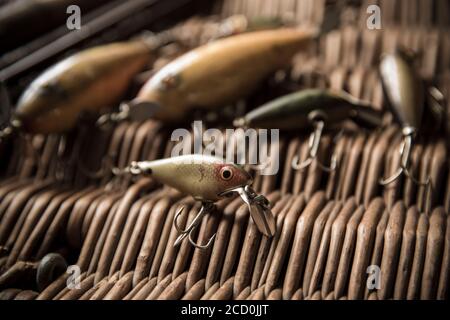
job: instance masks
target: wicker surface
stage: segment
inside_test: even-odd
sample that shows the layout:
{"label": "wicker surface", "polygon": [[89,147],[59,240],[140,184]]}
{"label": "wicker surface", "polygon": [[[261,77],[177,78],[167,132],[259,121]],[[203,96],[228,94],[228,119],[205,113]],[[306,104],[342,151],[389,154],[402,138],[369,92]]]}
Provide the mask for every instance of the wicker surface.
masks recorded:
{"label": "wicker surface", "polygon": [[[383,130],[363,131],[350,126],[341,135],[331,132],[323,138],[319,158],[327,164],[333,152],[337,155],[339,166],[333,174],[324,173],[314,165],[302,172],[293,170],[290,165],[295,154],[306,158],[308,134],[282,135],[280,143],[280,170],[277,176],[262,176],[255,172],[254,189],[266,195],[272,202],[277,221],[277,233],[271,240],[261,236],[249,216],[247,208],[240,200],[228,199],[218,203],[216,213],[204,218],[197,236],[201,242],[218,232],[213,247],[206,251],[195,249],[186,242],[179,249],[171,246],[178,233],[173,226],[173,216],[181,204],[187,206],[186,225],[199,209],[199,205],[174,191],[156,185],[149,180],[130,181],[127,177],[104,176],[100,179],[90,179],[77,164],[80,160],[95,170],[105,158],[120,168],[137,159],[157,159],[169,155],[173,143],[169,141],[171,129],[153,121],[141,123],[124,123],[101,133],[86,128],[77,130],[64,155],[58,153],[64,141],[60,136],[35,136],[27,140],[17,138],[5,177],[0,181],[0,269],[4,272],[20,261],[37,261],[49,252],[60,251],[82,270],[80,290],[71,290],[66,287],[67,275],[62,276],[41,292],[1,286],[0,299],[309,299],[448,299],[450,260],[450,177],[446,139],[443,134],[422,137],[413,149],[412,166],[414,174],[422,178],[430,176],[433,182],[432,198],[428,207],[425,190],[404,179],[385,189],[378,184],[379,179],[394,172],[399,162],[400,132],[387,114]],[[277,93],[309,87],[329,87],[346,90],[355,96],[370,101],[380,110],[385,105],[376,66],[381,52],[389,52],[401,45],[424,51],[417,62],[423,78],[435,81],[447,97],[450,92],[449,67],[450,33],[439,26],[449,25],[441,15],[430,14],[428,18],[413,14],[385,18],[390,28],[378,31],[347,25],[322,38],[319,46],[297,57],[291,69],[280,79],[270,79],[252,99],[246,102],[246,108]],[[249,16],[280,15],[289,22],[319,24],[323,16],[325,1],[272,1],[231,0],[217,5],[217,10],[224,16],[241,12]],[[208,41],[207,25],[213,26],[217,18],[191,20],[179,29],[180,37],[188,37],[191,48]],[[380,290],[367,290],[367,268],[370,264],[379,266],[382,272]],[[189,48],[168,46],[154,66],[158,68]],[[351,9],[361,17],[365,14],[363,6]],[[418,21],[419,25],[411,29],[404,26]],[[392,1],[405,8],[407,1]],[[436,8],[449,4],[436,0]],[[384,7],[390,1],[377,1]],[[146,79],[154,70],[140,76]]]}

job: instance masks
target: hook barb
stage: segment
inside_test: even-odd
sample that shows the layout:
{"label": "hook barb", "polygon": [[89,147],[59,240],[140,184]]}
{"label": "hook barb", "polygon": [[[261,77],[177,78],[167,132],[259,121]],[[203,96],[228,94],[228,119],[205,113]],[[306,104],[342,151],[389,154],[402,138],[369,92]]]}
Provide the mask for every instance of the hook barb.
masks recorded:
{"label": "hook barb", "polygon": [[200,245],[196,243],[195,242],[192,238],[192,232],[190,232],[188,238],[189,242],[196,248],[200,249],[201,250],[206,250],[210,247],[216,236],[216,233],[213,234],[205,245]]}
{"label": "hook barb", "polygon": [[292,168],[298,171],[302,171],[306,169],[306,168],[310,166],[314,159],[310,157],[307,159],[301,162],[299,161],[299,157],[297,156],[295,156],[292,161]]}
{"label": "hook barb", "polygon": [[389,185],[398,179],[403,173],[404,169],[401,167],[397,169],[396,173],[395,173],[391,176],[390,177],[385,179],[381,178],[379,183],[383,186],[385,186]]}

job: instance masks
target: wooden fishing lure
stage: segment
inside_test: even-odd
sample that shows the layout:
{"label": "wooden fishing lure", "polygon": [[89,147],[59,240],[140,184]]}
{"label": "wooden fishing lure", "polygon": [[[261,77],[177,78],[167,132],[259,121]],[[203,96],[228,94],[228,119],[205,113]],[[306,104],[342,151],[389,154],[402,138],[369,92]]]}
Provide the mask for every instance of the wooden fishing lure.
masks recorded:
{"label": "wooden fishing lure", "polygon": [[147,108],[149,116],[168,122],[176,122],[182,120],[191,109],[196,108],[210,109],[228,104],[248,95],[256,88],[261,81],[275,71],[288,65],[293,57],[299,50],[307,48],[317,35],[317,31],[282,28],[275,30],[268,30],[245,33],[214,41],[191,51],[174,60],[163,68],[150,79],[143,87],[136,98],[130,102],[130,111],[131,115],[134,107]]}
{"label": "wooden fishing lure", "polygon": [[317,158],[320,141],[325,126],[334,126],[340,124],[343,120],[351,119],[356,123],[365,127],[376,127],[381,125],[381,113],[376,111],[369,105],[343,92],[336,92],[328,90],[316,89],[308,89],[302,91],[296,92],[274,100],[250,112],[243,117],[235,120],[234,125],[240,127],[273,128],[287,130],[297,130],[305,128],[313,128],[314,130],[310,137],[309,152],[308,158],[300,164],[297,157],[293,158],[292,167],[296,170],[304,170],[315,160],[321,169],[328,172],[334,171],[337,165],[336,155],[332,155],[331,166],[328,167],[322,164]]}
{"label": "wooden fishing lure", "polygon": [[389,106],[402,128],[415,131],[419,129],[423,118],[425,102],[424,87],[424,83],[417,73],[404,53],[400,52],[390,55],[384,55],[380,64],[380,74],[385,96]]}
{"label": "wooden fishing lure", "polygon": [[213,156],[193,155],[186,155],[153,161],[133,162],[128,169],[132,174],[141,174],[149,176],[164,184],[168,185],[186,194],[191,195],[194,199],[204,202],[215,202],[223,198],[224,194],[239,187],[243,187],[252,183],[252,178],[244,169],[237,165],[225,162],[221,159]]}
{"label": "wooden fishing lure", "polygon": [[251,111],[241,118],[235,120],[233,125],[241,127],[275,128],[287,130],[310,128],[315,120],[323,121],[327,125],[333,125],[338,124],[345,120],[350,119],[356,123],[368,127],[378,127],[381,123],[381,114],[375,110],[368,104],[355,98],[344,92],[337,92],[329,90],[315,89],[308,89],[292,93],[269,102]]}
{"label": "wooden fishing lure", "polygon": [[19,100],[13,118],[20,121],[20,125],[25,131],[33,133],[59,133],[67,131],[74,127],[80,115],[84,112],[97,112],[104,107],[110,107],[119,102],[128,87],[133,76],[143,69],[146,64],[150,62],[151,56],[151,46],[144,41],[136,41],[109,44],[88,49],[67,58],[48,69],[30,84]]}
{"label": "wooden fishing lure", "polygon": [[269,237],[275,234],[275,219],[270,209],[270,203],[264,196],[256,194],[251,188],[252,178],[244,169],[237,165],[225,162],[221,159],[213,156],[193,155],[185,155],[153,161],[134,162],[123,170],[118,169],[114,170],[115,174],[128,173],[135,175],[147,175],[162,183],[172,187],[186,194],[190,195],[196,200],[202,202],[202,208],[187,228],[183,230],[178,224],[178,219],[182,212],[183,208],[178,211],[174,220],[174,225],[181,234],[175,242],[175,246],[180,244],[182,240],[188,237],[190,242],[195,246],[202,249],[208,248],[216,235],[211,237],[206,245],[198,245],[192,239],[192,231],[198,227],[204,215],[210,213],[214,210],[214,203],[230,194],[237,192],[248,206],[251,215],[260,232]]}

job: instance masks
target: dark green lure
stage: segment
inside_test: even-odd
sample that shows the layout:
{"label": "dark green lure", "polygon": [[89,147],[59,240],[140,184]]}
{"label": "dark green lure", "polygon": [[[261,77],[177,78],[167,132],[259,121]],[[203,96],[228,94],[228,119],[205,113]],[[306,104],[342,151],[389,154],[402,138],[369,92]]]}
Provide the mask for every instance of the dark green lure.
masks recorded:
{"label": "dark green lure", "polygon": [[291,130],[305,128],[310,128],[315,121],[323,121],[325,125],[335,125],[345,120],[349,119],[359,125],[370,128],[380,126],[382,118],[382,114],[374,109],[368,104],[357,99],[344,92],[337,92],[329,90],[315,89],[307,89],[287,95],[269,102],[239,118],[234,121],[234,125],[238,127],[275,128],[286,130]]}

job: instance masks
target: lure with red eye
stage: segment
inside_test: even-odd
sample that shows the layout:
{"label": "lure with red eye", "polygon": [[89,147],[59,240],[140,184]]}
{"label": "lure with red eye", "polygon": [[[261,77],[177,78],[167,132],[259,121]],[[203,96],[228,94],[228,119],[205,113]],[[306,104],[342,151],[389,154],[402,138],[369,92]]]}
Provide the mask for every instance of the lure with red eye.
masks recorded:
{"label": "lure with red eye", "polygon": [[222,198],[225,192],[252,184],[252,178],[244,169],[237,165],[225,162],[221,159],[216,157],[199,155],[185,155],[153,161],[139,162],[137,164],[142,171],[162,183],[170,186],[186,194],[193,196],[196,200],[214,202]]}
{"label": "lure with red eye", "polygon": [[222,189],[226,190],[235,189],[236,185],[240,185],[242,181],[252,181],[252,179],[248,173],[240,167],[235,165],[223,164],[224,165],[219,164],[216,169],[217,181],[222,185]]}
{"label": "lure with red eye", "polygon": [[232,168],[228,166],[225,166],[220,169],[220,178],[225,181],[228,181],[232,179],[234,175],[233,170]]}
{"label": "lure with red eye", "polygon": [[268,237],[274,236],[276,226],[275,220],[270,209],[270,204],[264,196],[256,194],[250,186],[252,182],[250,175],[241,167],[230,163],[225,163],[222,159],[210,156],[194,155],[186,155],[153,161],[134,162],[124,170],[134,175],[145,174],[154,178],[158,181],[179,190],[183,193],[190,195],[195,199],[202,202],[202,208],[186,229],[182,230],[177,221],[182,211],[178,211],[174,219],[174,225],[181,233],[173,245],[178,246],[188,235],[191,243],[198,248],[205,249],[209,247],[214,239],[214,234],[205,245],[195,244],[191,238],[193,230],[197,228],[203,216],[213,210],[213,203],[229,195],[237,192],[248,206],[251,215],[259,231]]}

